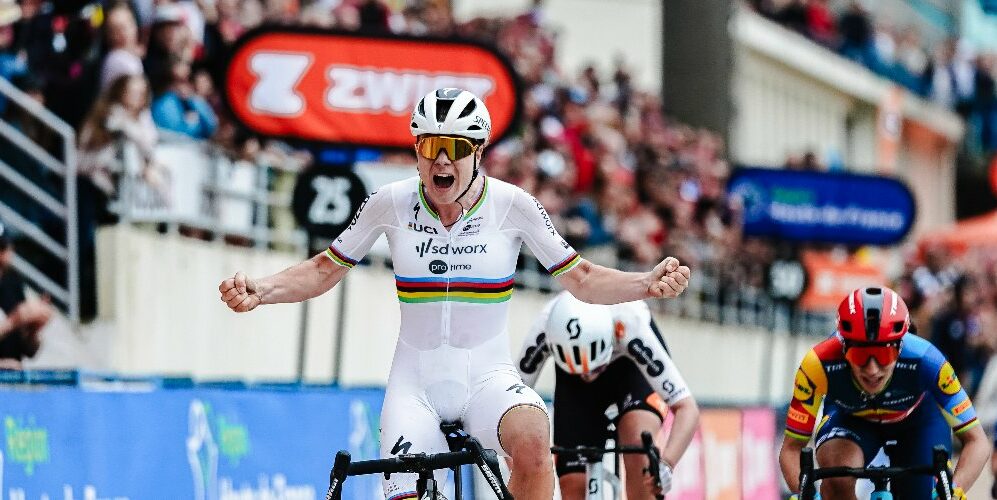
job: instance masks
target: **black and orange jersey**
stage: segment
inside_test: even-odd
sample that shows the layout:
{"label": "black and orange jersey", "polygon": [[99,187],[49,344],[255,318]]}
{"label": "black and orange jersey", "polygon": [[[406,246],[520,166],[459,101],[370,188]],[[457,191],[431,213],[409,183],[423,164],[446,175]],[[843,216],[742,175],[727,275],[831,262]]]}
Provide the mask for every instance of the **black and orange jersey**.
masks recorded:
{"label": "black and orange jersey", "polygon": [[811,349],[804,358],[795,376],[793,397],[788,410],[785,433],[790,437],[802,440],[809,440],[816,427],[818,412],[823,401],[825,414],[840,411],[869,421],[887,424],[902,421],[920,405],[935,404],[957,435],[979,424],[975,411],[968,396],[961,386],[952,367],[937,348],[926,340],[914,335],[906,335],[892,376],[883,391],[875,395],[865,393],[854,378],[843,354],[842,338],[836,333]]}

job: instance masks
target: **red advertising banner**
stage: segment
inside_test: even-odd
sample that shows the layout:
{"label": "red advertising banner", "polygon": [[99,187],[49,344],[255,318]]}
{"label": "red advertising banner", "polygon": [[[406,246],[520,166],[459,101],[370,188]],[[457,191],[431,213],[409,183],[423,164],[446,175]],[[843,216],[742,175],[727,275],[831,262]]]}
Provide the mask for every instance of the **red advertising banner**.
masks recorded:
{"label": "red advertising banner", "polygon": [[383,147],[410,147],[413,141],[409,131],[410,114],[419,99],[436,88],[455,87],[467,89],[484,100],[492,118],[493,142],[506,133],[519,112],[518,85],[513,69],[506,59],[489,47],[468,41],[367,35],[300,28],[265,28],[250,32],[238,42],[225,72],[225,100],[233,115],[246,127],[262,135],[315,142]]}

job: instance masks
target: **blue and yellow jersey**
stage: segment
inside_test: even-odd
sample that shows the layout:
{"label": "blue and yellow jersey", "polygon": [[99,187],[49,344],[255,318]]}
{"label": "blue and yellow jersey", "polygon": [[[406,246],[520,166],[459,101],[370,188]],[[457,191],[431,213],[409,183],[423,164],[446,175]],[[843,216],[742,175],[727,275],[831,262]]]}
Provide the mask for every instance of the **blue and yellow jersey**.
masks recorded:
{"label": "blue and yellow jersey", "polygon": [[809,440],[815,428],[821,403],[825,406],[825,415],[836,410],[874,422],[888,424],[902,421],[922,404],[935,404],[942,415],[957,435],[979,424],[971,401],[959,382],[952,367],[937,348],[926,340],[914,335],[906,335],[892,376],[883,390],[877,395],[866,394],[854,379],[843,353],[841,337],[836,333],[811,349],[803,359],[795,376],[793,397],[788,410],[785,435],[802,440]]}

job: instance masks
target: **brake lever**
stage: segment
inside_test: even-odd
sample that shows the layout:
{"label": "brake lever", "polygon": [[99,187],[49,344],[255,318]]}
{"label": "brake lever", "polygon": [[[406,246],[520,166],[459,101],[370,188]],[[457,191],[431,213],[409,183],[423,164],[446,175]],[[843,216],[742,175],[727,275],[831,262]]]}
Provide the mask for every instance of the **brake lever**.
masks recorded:
{"label": "brake lever", "polygon": [[[658,490],[662,487],[660,473],[660,452],[654,444],[653,438],[650,432],[644,430],[641,434],[642,446],[649,460],[647,471],[652,477],[655,485]],[[664,495],[662,494],[656,495],[657,500],[664,500]]]}

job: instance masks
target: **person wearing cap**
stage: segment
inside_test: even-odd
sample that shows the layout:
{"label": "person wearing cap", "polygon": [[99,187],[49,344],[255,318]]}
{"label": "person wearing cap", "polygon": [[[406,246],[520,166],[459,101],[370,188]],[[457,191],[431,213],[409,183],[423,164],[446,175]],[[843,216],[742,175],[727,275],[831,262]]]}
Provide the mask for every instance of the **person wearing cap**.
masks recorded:
{"label": "person wearing cap", "polygon": [[0,308],[5,316],[0,323],[0,370],[18,370],[22,368],[21,362],[24,357],[33,357],[40,348],[40,332],[53,315],[53,308],[47,297],[28,299],[25,294],[25,285],[18,273],[11,267],[14,255],[13,244],[4,226],[0,222]]}
{"label": "person wearing cap", "polygon": [[[458,422],[485,447],[511,458],[510,492],[519,500],[553,498],[554,482],[548,415],[541,397],[524,385],[512,362],[507,327],[508,306],[514,289],[514,271],[524,242],[559,284],[590,303],[616,303],[648,298],[675,298],[687,288],[691,271],[671,256],[647,272],[622,272],[583,260],[557,232],[543,205],[523,189],[485,175],[479,164],[491,133],[492,121],[483,101],[467,90],[445,87],[430,92],[416,103],[409,121],[418,175],[384,186],[364,200],[349,225],[325,252],[275,275],[253,280],[239,272],[219,285],[220,298],[234,312],[246,312],[264,304],[301,302],[331,290],[369,251],[381,234],[388,240],[401,314],[401,325],[381,414],[381,455],[448,451],[440,423]],[[416,474],[393,474],[382,483],[387,500],[416,497]],[[436,478],[445,480],[445,469]]]}

